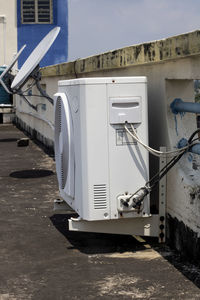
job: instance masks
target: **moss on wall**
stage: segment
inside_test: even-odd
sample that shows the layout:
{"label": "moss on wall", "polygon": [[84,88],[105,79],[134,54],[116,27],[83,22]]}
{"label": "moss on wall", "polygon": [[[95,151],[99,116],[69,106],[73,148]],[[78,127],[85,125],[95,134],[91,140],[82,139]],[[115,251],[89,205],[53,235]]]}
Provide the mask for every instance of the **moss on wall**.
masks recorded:
{"label": "moss on wall", "polygon": [[136,45],[131,46],[116,50],[85,58],[79,59],[75,61],[47,67],[41,69],[42,75],[45,76],[66,76],[72,78],[85,73],[95,72],[123,68],[140,65],[147,64],[159,63],[164,62],[170,60],[177,60],[177,59],[200,54],[200,30],[176,36],[157,41]]}

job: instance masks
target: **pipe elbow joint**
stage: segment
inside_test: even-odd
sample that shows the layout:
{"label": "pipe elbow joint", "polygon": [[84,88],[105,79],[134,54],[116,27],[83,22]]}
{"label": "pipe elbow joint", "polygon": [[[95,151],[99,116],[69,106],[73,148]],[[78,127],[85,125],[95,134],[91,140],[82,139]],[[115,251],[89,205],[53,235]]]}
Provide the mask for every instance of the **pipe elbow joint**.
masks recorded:
{"label": "pipe elbow joint", "polygon": [[170,105],[171,110],[173,114],[178,114],[179,112],[177,109],[178,104],[183,103],[183,100],[180,98],[175,98],[171,104]]}

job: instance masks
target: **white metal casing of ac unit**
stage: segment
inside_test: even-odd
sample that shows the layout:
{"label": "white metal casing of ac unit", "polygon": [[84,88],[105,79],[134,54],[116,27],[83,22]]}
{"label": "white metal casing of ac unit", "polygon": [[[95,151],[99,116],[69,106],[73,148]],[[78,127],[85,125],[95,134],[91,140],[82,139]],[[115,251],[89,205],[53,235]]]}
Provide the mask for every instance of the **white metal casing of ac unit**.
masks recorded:
{"label": "white metal casing of ac unit", "polygon": [[123,218],[132,218],[144,216],[149,216],[150,212],[148,195],[144,200],[140,211],[133,209],[127,209],[120,204],[119,196],[126,193],[130,194],[135,192],[147,183],[149,176],[149,165],[148,152],[135,142],[126,132],[123,125],[126,121],[133,124],[136,129],[138,134],[147,145],[148,143],[148,120],[147,97],[147,81],[146,77],[106,77],[104,78],[87,78],[59,81],[58,86],[58,92],[54,95],[55,105],[55,145],[56,167],[61,197],[76,211],[83,220],[103,220]]}

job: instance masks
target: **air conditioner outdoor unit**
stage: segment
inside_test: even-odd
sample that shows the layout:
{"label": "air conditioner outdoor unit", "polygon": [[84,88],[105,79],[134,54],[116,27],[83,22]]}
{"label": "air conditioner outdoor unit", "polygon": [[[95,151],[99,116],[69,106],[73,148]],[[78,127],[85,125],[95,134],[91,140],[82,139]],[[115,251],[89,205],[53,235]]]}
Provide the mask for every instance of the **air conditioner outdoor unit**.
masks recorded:
{"label": "air conditioner outdoor unit", "polygon": [[148,122],[147,99],[147,77],[120,77],[110,78],[87,78],[59,81],[58,86],[58,92],[55,96],[55,145],[56,167],[61,197],[79,214],[81,219],[90,221],[144,217],[150,215],[149,200],[148,195],[144,200],[140,209],[124,206],[122,200],[138,190],[148,181],[149,169],[148,152],[140,146],[128,135],[123,126],[126,122],[133,124],[139,136],[148,144]]}

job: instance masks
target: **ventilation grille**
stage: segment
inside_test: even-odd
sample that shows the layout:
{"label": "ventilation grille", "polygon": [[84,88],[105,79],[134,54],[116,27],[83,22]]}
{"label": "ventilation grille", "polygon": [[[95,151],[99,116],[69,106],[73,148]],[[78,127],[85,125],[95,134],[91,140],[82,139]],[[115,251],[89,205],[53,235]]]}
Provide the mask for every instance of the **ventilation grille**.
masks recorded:
{"label": "ventilation grille", "polygon": [[63,166],[64,165],[63,158],[63,154],[60,155],[61,163],[61,168],[60,172],[61,182],[60,181],[61,185],[61,188],[64,189],[66,181],[65,182],[65,178]]}
{"label": "ventilation grille", "polygon": [[61,125],[62,127],[61,122],[61,100],[59,96],[57,101],[58,101],[57,111],[58,125],[58,131],[60,134],[61,130]]}
{"label": "ventilation grille", "polygon": [[106,184],[100,184],[98,185],[94,185],[94,209],[106,209],[107,207],[107,193]]}
{"label": "ventilation grille", "polygon": [[38,22],[45,23],[50,23],[51,19],[51,18],[50,1],[48,0],[38,0]]}
{"label": "ventilation grille", "polygon": [[25,23],[36,23],[34,24],[41,23],[52,23],[53,19],[53,11],[52,0],[22,0],[21,6],[21,10],[22,22]]}
{"label": "ventilation grille", "polygon": [[22,3],[22,10],[23,22],[26,23],[31,23],[36,21],[35,18],[35,1],[33,0],[26,0],[28,1],[23,0]]}
{"label": "ventilation grille", "polygon": [[[57,98],[56,113],[56,136],[59,137],[62,130],[62,105],[61,98],[59,97]],[[64,160],[63,153],[60,152],[60,149],[58,149],[57,153],[58,161],[59,159],[59,164],[60,168],[59,173],[60,181],[59,179],[60,188],[63,189],[64,189],[66,181],[65,183],[65,181],[64,166]],[[58,148],[60,147],[59,142],[59,138],[57,141],[57,146]]]}

